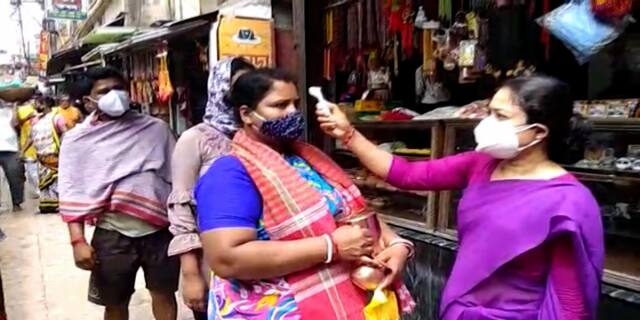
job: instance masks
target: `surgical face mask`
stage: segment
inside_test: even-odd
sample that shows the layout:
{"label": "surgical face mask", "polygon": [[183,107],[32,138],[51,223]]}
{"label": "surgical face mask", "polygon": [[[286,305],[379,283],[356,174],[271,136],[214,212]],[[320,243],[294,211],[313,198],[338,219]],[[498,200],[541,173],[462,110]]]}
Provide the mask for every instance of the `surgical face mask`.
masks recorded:
{"label": "surgical face mask", "polygon": [[477,144],[476,151],[485,153],[497,159],[511,159],[517,156],[521,151],[530,147],[540,142],[540,138],[535,140],[523,147],[519,146],[518,134],[539,125],[535,124],[531,125],[515,126],[509,121],[501,121],[493,116],[490,116],[481,121],[475,129],[474,133]]}
{"label": "surgical face mask", "polygon": [[101,97],[97,101],[98,109],[107,115],[113,117],[119,117],[121,116],[130,109],[130,103],[129,96],[127,92],[123,90],[110,90],[109,92]]}
{"label": "surgical face mask", "polygon": [[299,110],[277,119],[267,120],[256,112],[254,110],[253,115],[263,123],[258,127],[261,134],[274,140],[280,142],[291,142],[298,139],[303,135],[305,127],[305,123],[303,115]]}

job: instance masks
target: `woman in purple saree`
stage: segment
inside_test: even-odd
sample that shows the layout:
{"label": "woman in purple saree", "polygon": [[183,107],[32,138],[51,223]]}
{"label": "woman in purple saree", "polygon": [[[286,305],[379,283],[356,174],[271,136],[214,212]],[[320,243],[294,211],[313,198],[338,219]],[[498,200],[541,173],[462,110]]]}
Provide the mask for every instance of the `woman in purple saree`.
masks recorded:
{"label": "woman in purple saree", "polygon": [[417,190],[440,190],[465,189],[457,212],[459,241],[459,251],[441,301],[440,314],[443,320],[509,319],[518,320],[595,319],[603,267],[604,252],[603,231],[598,205],[588,189],[558,164],[566,161],[581,136],[581,120],[573,115],[573,102],[567,85],[551,78],[537,77],[513,79],[497,92],[490,105],[491,115],[480,123],[475,130],[477,151],[431,161],[409,162],[378,148],[352,127],[343,113],[333,105],[330,116],[317,113],[323,131],[344,143],[368,169],[399,188]]}

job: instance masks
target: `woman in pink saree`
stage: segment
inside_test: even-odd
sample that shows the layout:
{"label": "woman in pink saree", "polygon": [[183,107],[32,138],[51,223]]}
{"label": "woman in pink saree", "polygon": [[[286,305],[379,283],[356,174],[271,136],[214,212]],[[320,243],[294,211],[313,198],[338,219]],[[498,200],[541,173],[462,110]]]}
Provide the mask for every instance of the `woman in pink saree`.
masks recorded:
{"label": "woman in pink saree", "polygon": [[368,169],[399,188],[417,190],[438,190],[465,189],[457,212],[459,241],[459,251],[441,301],[440,316],[445,320],[511,319],[516,320],[595,319],[603,267],[604,248],[602,224],[598,205],[588,189],[558,164],[572,161],[567,158],[578,140],[584,135],[580,129],[581,119],[573,115],[573,102],[567,85],[550,77],[518,78],[506,83],[494,96],[490,105],[491,115],[480,123],[475,130],[478,150],[431,161],[409,162],[380,149],[355,130],[341,111],[333,105],[330,115],[317,112],[322,128],[330,135],[343,141]]}

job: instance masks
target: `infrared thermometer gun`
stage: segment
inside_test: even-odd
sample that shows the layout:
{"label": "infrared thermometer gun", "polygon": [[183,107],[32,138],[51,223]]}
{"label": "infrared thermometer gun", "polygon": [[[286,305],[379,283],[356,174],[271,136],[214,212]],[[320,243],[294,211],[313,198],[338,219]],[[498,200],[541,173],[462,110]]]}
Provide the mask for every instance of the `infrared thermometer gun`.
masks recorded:
{"label": "infrared thermometer gun", "polygon": [[318,100],[317,108],[319,112],[328,117],[332,116],[331,115],[330,104],[324,97],[321,90],[321,87],[313,86],[315,87],[310,87],[308,90],[309,94],[314,97]]}

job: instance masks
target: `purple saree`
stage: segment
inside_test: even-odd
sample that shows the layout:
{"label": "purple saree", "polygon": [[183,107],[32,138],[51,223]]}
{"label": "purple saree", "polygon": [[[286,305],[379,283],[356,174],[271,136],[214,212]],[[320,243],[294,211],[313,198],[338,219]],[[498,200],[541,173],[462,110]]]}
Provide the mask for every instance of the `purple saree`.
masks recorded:
{"label": "purple saree", "polygon": [[561,236],[571,239],[581,291],[589,317],[595,320],[603,268],[604,250],[603,231],[599,207],[588,189],[573,177],[569,175],[550,180],[516,180],[490,181],[491,174],[497,162],[478,153],[468,153],[438,160],[412,164],[395,158],[387,181],[401,188],[438,190],[461,188],[465,189],[458,211],[459,251],[451,274],[443,294],[440,311],[441,319],[450,320],[511,319],[516,320],[552,320],[561,319],[561,308],[553,282],[546,276],[537,281],[514,272],[509,263],[533,250],[540,248]]}
{"label": "purple saree", "polygon": [[[525,290],[502,292],[508,298],[490,308],[479,304],[474,304],[474,300],[482,300],[481,292],[469,298],[464,296],[483,281],[492,277],[498,269],[519,256],[562,234],[570,234],[578,267],[588,313],[595,319],[604,257],[602,224],[598,205],[588,190],[574,179],[561,178],[548,181],[500,181],[472,184],[465,191],[458,213],[458,227],[460,238],[458,256],[443,296],[441,314],[443,319],[490,319],[495,318],[552,320],[559,319],[560,312],[557,298],[552,281],[541,282],[538,289],[526,280],[510,279],[516,282],[506,288],[527,287],[532,291],[539,290],[542,294],[542,301],[527,299]],[[522,305],[517,301],[529,301],[529,310]],[[509,276],[499,277],[506,280]]]}

